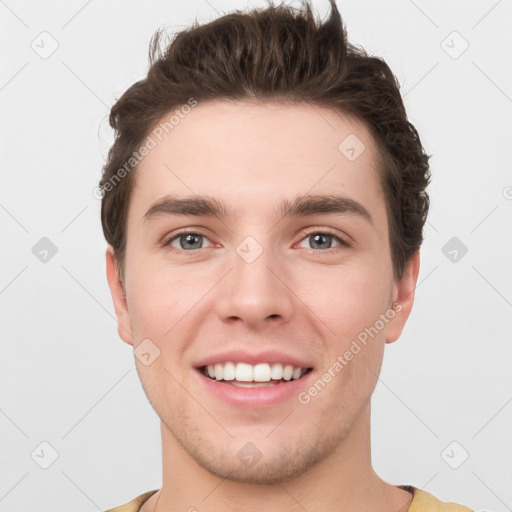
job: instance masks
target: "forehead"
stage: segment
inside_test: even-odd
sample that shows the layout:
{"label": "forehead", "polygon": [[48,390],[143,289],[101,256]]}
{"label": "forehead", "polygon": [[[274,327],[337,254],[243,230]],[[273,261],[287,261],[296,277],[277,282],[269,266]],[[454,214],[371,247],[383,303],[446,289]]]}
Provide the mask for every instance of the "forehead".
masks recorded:
{"label": "forehead", "polygon": [[364,123],[357,119],[335,110],[307,103],[258,102],[222,100],[200,103],[169,123],[172,113],[166,114],[149,133],[152,148],[140,163],[136,172],[130,210],[135,210],[139,218],[146,212],[141,210],[167,194],[187,196],[198,194],[225,198],[237,213],[267,206],[271,210],[283,197],[290,198],[298,195],[330,193],[346,195],[359,202],[369,203],[370,208],[382,208],[383,204],[375,143]]}

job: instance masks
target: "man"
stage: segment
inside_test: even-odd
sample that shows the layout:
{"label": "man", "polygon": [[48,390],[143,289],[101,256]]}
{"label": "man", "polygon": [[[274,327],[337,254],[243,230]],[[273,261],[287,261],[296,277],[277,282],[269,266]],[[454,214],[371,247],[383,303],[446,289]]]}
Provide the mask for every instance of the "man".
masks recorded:
{"label": "man", "polygon": [[395,78],[386,64],[347,43],[341,18],[333,0],[327,22],[317,23],[309,5],[299,11],[283,6],[247,13],[237,12],[179,33],[167,50],[159,53],[160,32],[153,41],[148,77],[130,87],[112,108],[110,121],[117,134],[102,176],[102,225],[109,245],[106,254],[107,272],[121,339],[134,347],[136,365],[145,393],[162,421],[163,485],[112,511],[146,512],[263,510],[270,511],[469,511],[465,506],[443,503],[432,495],[408,485],[395,486],[383,481],[372,469],[370,447],[370,399],[380,371],[385,344],[398,339],[412,308],[419,269],[419,249],[429,203],[425,190],[429,180],[428,157],[413,126],[408,122]]}

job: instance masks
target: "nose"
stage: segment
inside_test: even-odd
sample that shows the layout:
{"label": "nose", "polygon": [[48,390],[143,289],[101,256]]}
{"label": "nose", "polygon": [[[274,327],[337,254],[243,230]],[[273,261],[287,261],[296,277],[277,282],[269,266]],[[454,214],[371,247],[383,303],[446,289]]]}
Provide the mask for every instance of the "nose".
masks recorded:
{"label": "nose", "polygon": [[215,302],[217,314],[222,321],[232,323],[237,322],[244,323],[248,327],[255,328],[270,323],[288,323],[292,317],[294,308],[294,298],[292,278],[283,261],[280,261],[277,255],[269,249],[265,249],[257,244],[250,242],[246,245],[242,244],[238,247],[231,260],[231,270],[221,282],[218,291]]}

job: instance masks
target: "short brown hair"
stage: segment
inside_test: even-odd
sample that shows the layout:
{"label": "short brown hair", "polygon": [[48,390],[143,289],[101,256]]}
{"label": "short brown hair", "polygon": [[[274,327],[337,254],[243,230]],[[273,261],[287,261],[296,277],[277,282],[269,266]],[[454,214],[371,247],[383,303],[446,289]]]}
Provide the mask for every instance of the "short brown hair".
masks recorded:
{"label": "short brown hair", "polygon": [[169,112],[193,100],[200,102],[211,100],[248,100],[306,102],[356,116],[363,121],[377,142],[381,182],[385,196],[389,226],[389,240],[395,278],[401,278],[407,262],[423,241],[422,231],[430,205],[426,188],[430,179],[429,163],[416,129],[408,120],[399,89],[399,83],[386,63],[348,42],[345,27],[334,0],[330,0],[332,12],[325,22],[317,22],[307,0],[303,0],[305,4],[301,9],[280,5],[245,12],[235,11],[203,25],[195,24],[176,34],[171,44],[161,51],[162,31],[158,30],[152,38],[149,54],[150,66],[146,77],[132,85],[112,107],[109,120],[116,136],[108,156],[99,185],[102,192],[101,221],[106,240],[114,249],[120,278],[123,282],[127,231],[127,215],[134,176],[137,161],[133,156],[155,125]]}

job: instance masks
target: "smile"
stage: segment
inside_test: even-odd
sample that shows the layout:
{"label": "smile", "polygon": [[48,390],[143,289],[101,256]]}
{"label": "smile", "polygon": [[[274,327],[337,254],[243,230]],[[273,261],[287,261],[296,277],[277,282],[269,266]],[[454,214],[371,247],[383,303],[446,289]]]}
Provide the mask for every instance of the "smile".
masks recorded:
{"label": "smile", "polygon": [[222,381],[240,387],[259,387],[270,386],[289,381],[298,380],[312,369],[310,368],[297,367],[290,365],[284,365],[280,363],[261,363],[253,365],[241,362],[236,363],[230,361],[222,363],[218,363],[201,367],[200,370],[205,376],[217,381]]}
{"label": "smile", "polygon": [[310,357],[306,354],[295,354],[274,349],[261,349],[258,353],[240,349],[225,350],[221,353],[207,355],[201,359],[195,361],[193,368],[200,395],[204,393],[218,403],[222,403],[239,408],[264,408],[283,405],[286,401],[291,402],[295,401],[299,393],[305,389],[315,377],[317,373]]}

